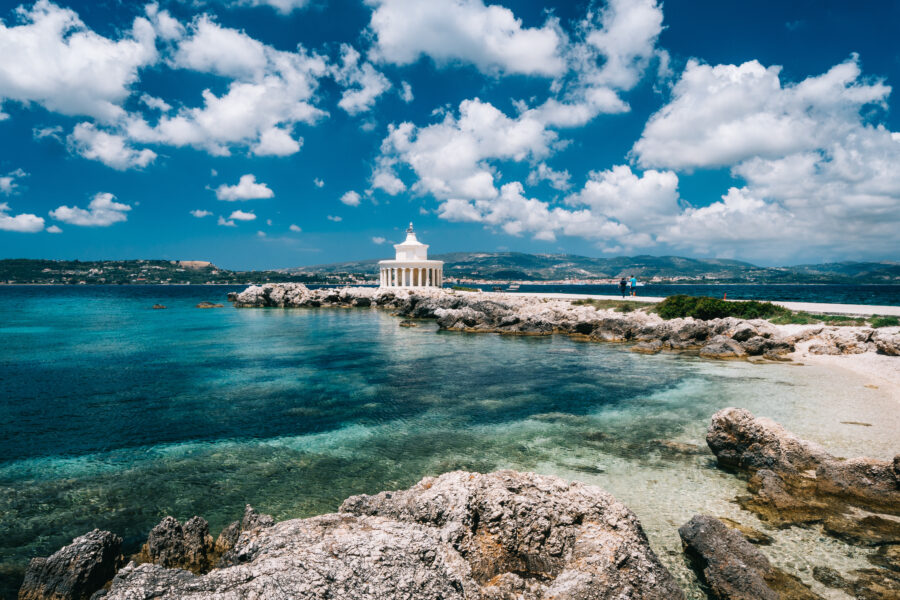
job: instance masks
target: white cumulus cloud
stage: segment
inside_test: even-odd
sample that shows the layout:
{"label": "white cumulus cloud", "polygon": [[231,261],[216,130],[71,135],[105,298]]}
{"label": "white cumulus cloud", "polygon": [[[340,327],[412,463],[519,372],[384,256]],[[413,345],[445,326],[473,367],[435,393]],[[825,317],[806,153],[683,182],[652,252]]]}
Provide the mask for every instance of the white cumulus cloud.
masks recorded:
{"label": "white cumulus cloud", "polygon": [[297,232],[298,233],[302,231],[302,229],[300,227],[295,224],[292,224],[289,226],[289,230],[293,232]]}
{"label": "white cumulus cloud", "polygon": [[251,174],[246,174],[240,177],[238,184],[229,186],[225,184],[220,185],[216,190],[216,195],[217,199],[225,201],[238,201],[254,199],[262,199],[274,197],[274,192],[264,183],[256,181],[255,175]]}
{"label": "white cumulus cloud", "polygon": [[190,211],[190,214],[196,218],[202,218],[213,215],[213,213],[206,210],[196,209]]}
{"label": "white cumulus cloud", "polygon": [[486,73],[504,73],[555,76],[562,74],[565,68],[565,62],[560,53],[560,47],[564,40],[555,19],[549,19],[541,28],[525,28],[510,9],[497,5],[486,5],[480,0],[365,0],[373,9],[369,27],[375,39],[370,53],[376,60],[401,65],[413,64],[422,56],[428,56],[438,64],[457,63],[473,64]]}
{"label": "white cumulus cloud", "polygon": [[257,219],[256,215],[252,212],[247,212],[240,210],[235,210],[229,215],[228,219],[232,221],[251,221]]}
{"label": "white cumulus cloud", "polygon": [[42,217],[27,213],[23,213],[16,215],[9,215],[11,209],[8,203],[4,202],[0,204],[0,230],[27,233],[35,233],[43,230],[45,221]]}
{"label": "white cumulus cloud", "polygon": [[87,115],[108,123],[121,118],[126,114],[121,104],[131,95],[131,86],[139,79],[139,69],[156,63],[158,59],[153,26],[143,17],[136,18],[129,33],[118,40],[107,39],[87,28],[74,11],[60,7],[47,0],[38,0],[29,8],[22,6],[15,11],[19,23],[8,26],[0,20],[0,100],[40,104],[49,110],[67,115]]}
{"label": "white cumulus cloud", "polygon": [[360,53],[348,44],[341,44],[341,63],[333,71],[335,80],[344,88],[338,106],[349,114],[353,115],[368,111],[373,107],[378,97],[390,89],[391,85],[388,79],[368,62],[360,63]]}
{"label": "white cumulus cloud", "polygon": [[90,160],[97,160],[108,166],[118,170],[125,170],[133,168],[142,168],[154,161],[157,156],[155,152],[149,149],[137,149],[131,146],[125,136],[101,130],[91,123],[84,122],[76,125],[72,132],[67,139],[70,147],[78,154]]}
{"label": "white cumulus cloud", "polygon": [[379,236],[375,236],[373,237],[372,238],[372,242],[377,245],[381,245],[387,242],[387,239],[383,237]]}
{"label": "white cumulus cloud", "polygon": [[0,192],[6,195],[10,195],[16,192],[19,187],[19,181],[29,175],[23,169],[18,168],[4,176],[0,176]]}
{"label": "white cumulus cloud", "polygon": [[360,195],[356,192],[351,190],[345,193],[341,196],[340,201],[344,204],[350,206],[359,206],[360,202]]}
{"label": "white cumulus cloud", "polygon": [[87,209],[83,209],[76,206],[71,207],[63,205],[49,213],[52,218],[71,225],[97,227],[104,227],[127,220],[127,213],[132,207],[126,204],[113,201],[115,198],[114,194],[101,192],[96,194],[89,204]]}

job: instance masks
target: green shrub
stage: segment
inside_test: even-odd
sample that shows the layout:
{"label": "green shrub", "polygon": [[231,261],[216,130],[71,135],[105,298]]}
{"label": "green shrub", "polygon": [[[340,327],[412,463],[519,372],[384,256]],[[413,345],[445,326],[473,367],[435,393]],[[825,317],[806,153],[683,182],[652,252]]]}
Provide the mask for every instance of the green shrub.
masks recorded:
{"label": "green shrub", "polygon": [[735,301],[729,302],[725,300],[707,297],[695,297],[684,295],[676,295],[667,298],[655,307],[655,311],[664,319],[684,318],[691,317],[702,320],[730,317],[746,319],[765,319],[774,317],[790,315],[791,311],[783,307],[768,302],[750,301]]}
{"label": "green shrub", "polygon": [[455,285],[451,286],[452,291],[453,290],[471,292],[475,292],[482,291],[478,288],[476,288],[458,285]]}
{"label": "green shrub", "polygon": [[900,326],[900,318],[893,316],[877,316],[870,319],[870,323],[873,328],[889,327]]}

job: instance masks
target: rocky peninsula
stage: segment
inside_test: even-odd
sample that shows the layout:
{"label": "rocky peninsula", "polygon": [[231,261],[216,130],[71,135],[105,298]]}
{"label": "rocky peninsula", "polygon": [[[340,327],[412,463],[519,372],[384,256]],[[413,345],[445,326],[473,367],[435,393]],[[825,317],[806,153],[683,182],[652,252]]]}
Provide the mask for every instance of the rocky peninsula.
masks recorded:
{"label": "rocky peninsula", "polygon": [[237,308],[374,307],[386,309],[405,319],[433,319],[442,330],[523,335],[564,334],[598,342],[632,342],[633,351],[652,354],[663,351],[692,351],[711,359],[789,360],[798,349],[809,355],[818,356],[867,354],[900,357],[900,327],[875,329],[870,327],[815,325],[776,325],[764,319],[743,320],[731,317],[707,320],[688,318],[664,319],[645,307],[623,312],[571,301],[542,299],[524,296],[512,296],[500,293],[462,292],[440,289],[385,289],[354,287],[311,290],[302,284],[267,284],[260,286],[251,286],[242,292],[229,294],[229,299]]}

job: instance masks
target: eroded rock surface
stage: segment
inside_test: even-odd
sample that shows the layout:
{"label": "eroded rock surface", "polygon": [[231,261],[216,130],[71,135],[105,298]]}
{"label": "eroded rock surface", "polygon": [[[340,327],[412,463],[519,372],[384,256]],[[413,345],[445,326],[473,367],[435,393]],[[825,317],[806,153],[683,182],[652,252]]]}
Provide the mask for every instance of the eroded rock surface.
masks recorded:
{"label": "eroded rock surface", "polygon": [[598,488],[537,475],[505,471],[484,475],[459,471],[425,479],[409,490],[348,498],[337,513],[244,530],[224,561],[226,565],[201,576],[152,564],[130,565],[119,571],[106,598],[113,600],[190,598],[194,599],[267,597],[367,599],[407,598],[412,600],[489,599],[678,599],[684,596],[650,548],[637,519],[626,507]]}
{"label": "eroded rock surface", "polygon": [[712,359],[740,359],[754,356],[776,360],[794,351],[797,344],[809,345],[813,352],[840,354],[866,352],[900,355],[900,328],[873,329],[864,327],[841,327],[817,325],[781,327],[764,320],[745,320],[730,318],[708,320],[680,319],[664,320],[655,314],[639,309],[624,313],[563,300],[552,300],[498,293],[461,293],[440,289],[406,289],[348,288],[311,290],[299,283],[253,285],[239,293],[228,294],[235,307],[378,307],[387,309],[406,319],[434,319],[441,329],[474,332],[491,332],[519,335],[545,335],[561,333],[597,341],[614,342],[635,342],[635,352],[654,353],[663,350],[690,350]]}
{"label": "eroded rock surface", "polygon": [[18,596],[19,600],[87,600],[113,578],[122,560],[121,549],[123,540],[112,533],[95,529],[85,535],[75,538],[71,544],[62,548],[47,558],[35,558],[31,560]]}
{"label": "eroded rock surface", "polygon": [[678,529],[686,553],[692,565],[709,589],[712,597],[721,600],[744,600],[815,599],[819,597],[797,579],[773,567],[765,556],[738,531],[727,526],[721,521],[709,516],[697,515]]}

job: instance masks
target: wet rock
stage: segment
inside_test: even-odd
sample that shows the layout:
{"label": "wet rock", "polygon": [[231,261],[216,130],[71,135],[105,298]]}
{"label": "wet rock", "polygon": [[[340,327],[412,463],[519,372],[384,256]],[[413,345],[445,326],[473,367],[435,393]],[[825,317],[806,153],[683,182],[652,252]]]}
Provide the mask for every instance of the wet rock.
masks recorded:
{"label": "wet rock", "polygon": [[747,357],[747,353],[741,345],[741,344],[726,336],[719,335],[713,338],[704,346],[700,349],[700,356],[713,359],[735,359]]}
{"label": "wet rock", "polygon": [[795,474],[816,468],[828,458],[827,452],[818,445],[799,439],[777,423],[764,417],[756,418],[749,411],[739,408],[726,408],[714,414],[705,439],[710,449],[716,456],[719,465],[726,468],[754,471],[764,469]]}
{"label": "wet rock", "polygon": [[750,542],[757,545],[771,545],[775,539],[759,530],[725,517],[720,517],[717,519],[727,526],[738,531]]}
{"label": "wet rock", "polygon": [[708,587],[713,598],[724,600],[777,600],[781,598],[819,598],[801,582],[773,567],[765,556],[740,533],[711,516],[697,515],[678,529],[686,553],[691,564]]}
{"label": "wet rock", "polygon": [[108,600],[173,599],[209,599],[222,597],[247,598],[289,597],[297,599],[332,598],[433,600],[535,598],[577,599],[600,598],[665,600],[683,598],[673,579],[653,554],[634,514],[599,488],[542,476],[506,471],[484,475],[460,472],[447,473],[438,478],[427,478],[409,490],[348,498],[339,513],[288,521],[244,531],[232,551],[232,562],[203,576],[150,564],[130,565],[120,571],[109,590]]}
{"label": "wet rock", "polygon": [[151,530],[146,543],[138,556],[139,562],[150,562],[168,568],[179,568],[198,573],[204,572],[211,568],[215,550],[213,540],[209,533],[208,523],[200,517],[194,516],[182,526],[175,517],[167,516]]}
{"label": "wet rock", "polygon": [[206,301],[202,301],[196,305],[196,308],[203,309],[220,308],[224,306],[223,304],[210,302]]}
{"label": "wet rock", "polygon": [[30,563],[18,595],[19,600],[87,600],[113,578],[122,561],[121,551],[122,539],[112,533],[96,529],[73,540],[71,544],[62,548],[47,558],[34,558]]}
{"label": "wet rock", "polygon": [[877,551],[869,555],[868,559],[872,564],[898,572],[900,572],[900,544],[888,544],[878,547]]}
{"label": "wet rock", "polygon": [[852,597],[859,600],[895,600],[900,599],[900,574],[879,569],[861,569],[851,572],[855,579],[844,577],[833,568],[822,566],[815,566],[813,570],[813,577],[822,584],[828,587],[841,590]]}
{"label": "wet rock", "polygon": [[168,308],[164,305],[160,304],[154,304],[151,309],[158,310],[164,309]]}
{"label": "wet rock", "polygon": [[826,518],[824,522],[824,530],[834,537],[837,537],[855,545],[868,545],[877,546],[885,544],[900,544],[900,521],[877,515],[867,515],[861,518],[852,518],[845,515],[835,515]]}
{"label": "wet rock", "polygon": [[400,328],[401,327],[410,328],[415,328],[420,326],[415,322],[410,320],[404,320],[399,323]]}
{"label": "wet rock", "polygon": [[815,500],[815,484],[804,479],[793,480],[790,485],[778,474],[768,469],[762,469],[754,474],[748,482],[748,489],[752,495],[738,498],[738,502],[742,507],[755,513],[763,520],[777,527],[820,522],[833,512],[832,508],[826,503]]}
{"label": "wet rock", "polygon": [[631,348],[632,352],[647,354],[654,354],[658,353],[662,350],[663,346],[662,342],[659,340],[651,340],[653,341],[640,342]]}

